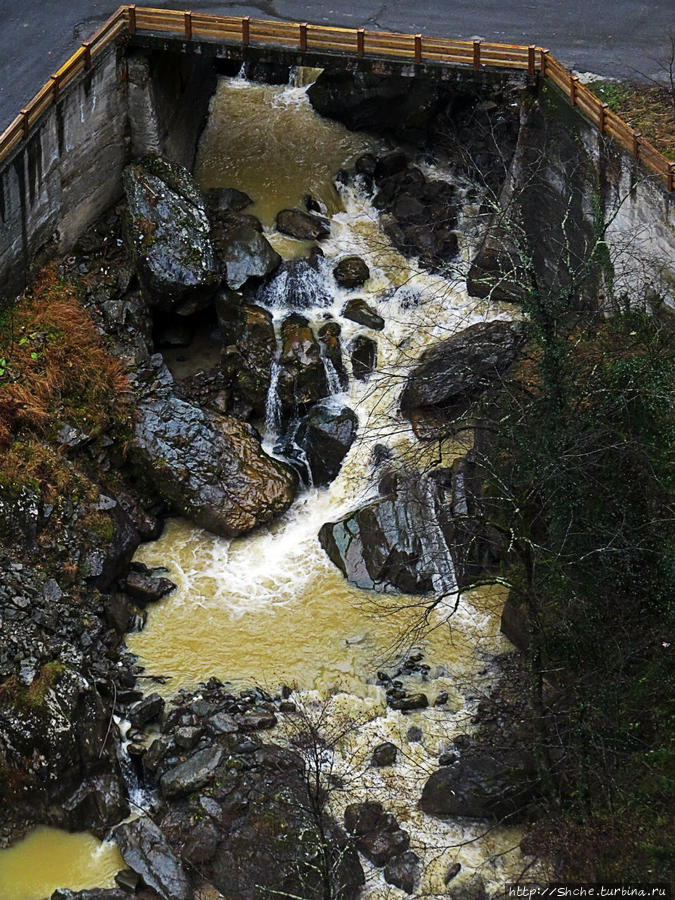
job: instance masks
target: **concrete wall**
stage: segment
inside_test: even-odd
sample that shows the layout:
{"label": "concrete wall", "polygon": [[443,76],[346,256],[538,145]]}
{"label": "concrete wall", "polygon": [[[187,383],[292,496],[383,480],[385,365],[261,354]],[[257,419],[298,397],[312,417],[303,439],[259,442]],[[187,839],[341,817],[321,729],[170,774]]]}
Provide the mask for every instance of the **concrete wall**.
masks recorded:
{"label": "concrete wall", "polygon": [[160,153],[191,168],[200,131],[205,119],[216,79],[213,61],[174,53],[163,55],[134,51],[127,56],[119,43],[94,58],[91,71],[84,73],[64,91],[57,104],[49,108],[34,127],[26,144],[22,144],[0,166],[0,308],[22,290],[31,271],[56,253],[65,253],[73,246],[80,234],[122,195],[121,172],[131,158],[146,152]]}
{"label": "concrete wall", "polygon": [[94,59],[91,71],[83,74],[42,117],[32,131],[26,144],[21,144],[0,169],[0,300],[13,297],[24,285],[27,272],[51,250],[67,251],[85,227],[119,196],[121,171],[127,157],[126,126],[126,88],[120,79],[119,48],[112,47]]}

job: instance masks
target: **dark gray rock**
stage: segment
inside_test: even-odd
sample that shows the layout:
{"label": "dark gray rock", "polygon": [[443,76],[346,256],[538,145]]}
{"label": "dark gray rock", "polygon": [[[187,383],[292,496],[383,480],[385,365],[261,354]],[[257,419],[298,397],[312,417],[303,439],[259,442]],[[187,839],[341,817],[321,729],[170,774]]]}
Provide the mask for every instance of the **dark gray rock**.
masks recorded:
{"label": "dark gray rock", "polygon": [[392,480],[386,496],[362,507],[333,523],[325,523],[318,534],[321,545],[348,580],[360,587],[383,592],[426,593],[442,585],[451,586],[455,584],[455,566],[439,518],[439,507],[443,499],[435,480],[412,473]]}
{"label": "dark gray rock", "polygon": [[510,322],[495,321],[477,323],[426,350],[409,376],[401,396],[401,410],[407,413],[416,408],[440,407],[449,419],[454,419],[466,411],[471,403],[487,390],[498,385],[516,359],[525,339],[522,326]]}
{"label": "dark gray rock", "polygon": [[118,822],[129,814],[129,805],[126,800],[124,785],[120,776],[113,771],[88,776],[62,804],[68,826],[74,831],[92,831],[101,835],[106,833],[109,825]]}
{"label": "dark gray rock", "polygon": [[412,850],[407,850],[398,856],[394,857],[387,862],[384,868],[384,873],[385,881],[403,890],[408,894],[413,894],[419,877],[420,863],[419,857]]}
{"label": "dark gray rock", "polygon": [[285,410],[296,410],[304,408],[327,396],[328,392],[325,370],[321,356],[320,346],[306,318],[297,314],[292,314],[283,321],[281,328],[282,347],[279,362],[278,392],[281,403]]}
{"label": "dark gray rock", "polygon": [[277,230],[285,234],[303,240],[320,240],[328,236],[330,232],[330,222],[326,218],[297,209],[285,209],[278,213],[276,219]]}
{"label": "dark gray rock", "polygon": [[207,728],[215,735],[222,735],[235,733],[239,730],[239,726],[231,715],[224,712],[218,712],[211,716],[206,723]]}
{"label": "dark gray rock", "polygon": [[265,308],[252,304],[237,304],[232,301],[227,303],[219,296],[215,302],[222,330],[226,335],[226,347],[223,353],[222,367],[229,379],[235,397],[249,404],[259,414],[263,416],[271,378],[271,369],[276,353],[276,340],[272,316]]}
{"label": "dark gray rock", "polygon": [[227,231],[218,244],[217,249],[223,265],[227,284],[233,290],[240,290],[249,278],[262,278],[274,272],[281,262],[281,258],[263,235],[249,225],[242,224]]}
{"label": "dark gray rock", "polygon": [[412,694],[406,694],[402,697],[389,700],[388,703],[391,708],[406,711],[410,711],[416,709],[427,708],[429,704],[426,694],[420,692]]}
{"label": "dark gray rock", "polygon": [[163,597],[175,590],[176,586],[170,579],[153,574],[152,571],[132,563],[132,567],[124,580],[124,590],[138,603],[144,605],[158,601]]}
{"label": "dark gray rock", "polygon": [[198,726],[187,726],[187,725],[175,729],[174,734],[174,740],[177,746],[184,750],[191,750],[197,743],[204,732],[204,729]]}
{"label": "dark gray rock", "polygon": [[392,742],[385,742],[375,747],[373,751],[371,763],[374,767],[392,766],[395,763],[397,754],[397,748]]}
{"label": "dark gray rock", "polygon": [[434,772],[426,782],[419,806],[430,815],[441,816],[453,816],[483,819],[506,819],[510,822],[520,821],[526,813],[528,804],[538,792],[539,785],[532,760],[524,753],[508,750],[489,750],[474,745],[462,752],[457,761]]}
{"label": "dark gray rock", "polygon": [[386,862],[407,850],[410,841],[408,833],[400,829],[394,816],[385,812],[380,803],[371,801],[349,805],[345,811],[345,827],[348,833],[354,836],[359,850],[377,866],[383,866]]}
{"label": "dark gray rock", "polygon": [[79,891],[73,891],[66,889],[57,889],[51,896],[50,900],[129,900],[129,894],[126,890],[114,888],[108,889],[98,889]]}
{"label": "dark gray rock", "polygon": [[258,436],[248,425],[234,418],[205,412],[192,404],[177,398],[171,389],[171,376],[161,364],[156,379],[150,382],[138,405],[139,415],[131,445],[131,453],[135,466],[152,484],[164,501],[176,511],[217,534],[229,537],[244,533],[270,520],[288,508],[295,494],[297,476],[293,471],[264,453]]}
{"label": "dark gray rock", "polygon": [[205,191],[204,196],[209,213],[213,216],[217,217],[225,213],[235,212],[239,212],[254,202],[250,196],[243,192],[233,188],[212,188]]}
{"label": "dark gray rock", "polygon": [[125,168],[123,181],[128,207],[126,226],[127,239],[139,276],[153,306],[187,315],[208,304],[220,281],[220,273],[210,235],[210,225],[201,193],[189,172],[180,166],[157,157],[147,157]]}
{"label": "dark gray rock", "polygon": [[128,718],[134,728],[143,728],[146,724],[158,720],[164,709],[165,701],[159,694],[155,692],[145,697],[137,703],[132,706],[128,712]]}
{"label": "dark gray rock", "polygon": [[355,439],[358,427],[358,417],[348,406],[337,409],[326,403],[320,403],[313,407],[308,414],[297,423],[288,439],[280,446],[280,450],[298,469],[304,480],[318,486],[327,485],[336,477],[344,459]]}
{"label": "dark gray rock", "polygon": [[183,796],[197,790],[207,784],[222,761],[224,751],[220,746],[206,748],[195,753],[184,762],[166,772],[160,779],[160,788],[164,797],[171,798]]}
{"label": "dark gray rock", "polygon": [[355,378],[359,380],[367,380],[370,376],[375,368],[377,363],[377,346],[376,342],[369,338],[358,334],[353,340],[350,347],[350,352],[352,367],[352,372]]}
{"label": "dark gray rock", "polygon": [[341,313],[344,317],[374,330],[382,330],[385,324],[384,319],[362,299],[358,298],[352,298],[346,304]]}
{"label": "dark gray rock", "polygon": [[348,288],[354,288],[362,285],[367,281],[370,276],[369,268],[363,259],[355,255],[351,255],[341,259],[333,269],[333,273],[336,281],[341,287]]}
{"label": "dark gray rock", "polygon": [[146,885],[152,888],[165,900],[193,900],[192,886],[179,859],[174,854],[160,828],[146,816],[142,816],[134,821],[120,825],[114,833],[125,863],[141,876]]}

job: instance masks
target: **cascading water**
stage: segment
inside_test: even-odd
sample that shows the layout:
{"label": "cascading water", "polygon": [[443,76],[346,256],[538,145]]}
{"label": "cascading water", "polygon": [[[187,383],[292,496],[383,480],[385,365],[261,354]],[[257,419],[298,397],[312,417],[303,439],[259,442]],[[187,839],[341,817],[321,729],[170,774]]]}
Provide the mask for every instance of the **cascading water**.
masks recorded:
{"label": "cascading water", "polygon": [[[444,896],[443,877],[449,864],[460,861],[465,871],[478,872],[495,889],[523,866],[517,829],[502,826],[485,831],[479,824],[434,820],[416,808],[422,786],[453,737],[468,730],[478,699],[490,686],[492,656],[508,646],[499,633],[499,613],[504,597],[501,587],[469,592],[454,611],[455,574],[439,527],[420,536],[421,552],[436,560],[436,590],[448,596],[436,611],[436,627],[419,645],[431,670],[425,675],[404,676],[404,684],[421,689],[421,677],[431,708],[406,714],[388,707],[375,673],[401,649],[401,634],[416,623],[418,598],[374,595],[349,585],[323,552],[316,537],[322,524],[336,519],[375,496],[380,473],[372,460],[387,457],[402,465],[440,460],[447,466],[468,447],[448,441],[428,447],[419,444],[397,410],[403,372],[431,343],[482,319],[514,316],[513,308],[469,300],[462,283],[414,269],[387,240],[370,197],[355,184],[335,190],[334,174],[363,152],[379,148],[377,142],[316,116],[301,87],[252,84],[240,79],[223,79],[212,103],[211,116],[199,149],[197,175],[203,186],[232,186],[246,191],[256,201],[250,210],[263,220],[266,234],[279,251],[284,245],[272,226],[278,210],[299,205],[308,192],[322,201],[331,215],[331,235],[321,244],[325,258],[282,270],[253,298],[279,317],[299,306],[316,331],[329,315],[339,321],[344,351],[358,333],[377,339],[377,371],[366,381],[351,380],[345,391],[331,359],[322,358],[329,390],[357,413],[360,429],[336,479],[326,490],[306,489],[282,518],[252,535],[234,540],[219,539],[181,520],[170,521],[160,541],[143,546],[136,557],[149,565],[166,565],[179,589],[150,610],[145,631],[127,640],[150,672],[170,676],[165,695],[214,675],[241,687],[256,683],[273,690],[282,683],[296,686],[302,702],[311,706],[330,697],[332,716],[353,718],[358,724],[335,764],[350,785],[336,805],[375,798],[402,819],[425,866],[420,896]],[[371,277],[358,293],[385,321],[384,329],[376,334],[341,316],[346,300],[354,294],[338,287],[331,273],[337,258],[356,253],[367,262]],[[265,424],[268,439],[279,432],[278,364],[274,364],[267,398]],[[373,744],[391,740],[402,750],[398,764],[389,770],[369,767]],[[370,867],[364,897],[397,899],[403,895]],[[448,704],[434,708],[434,699],[447,691]],[[422,739],[409,739],[411,725],[421,729]],[[289,271],[297,276],[289,304]],[[349,767],[359,766],[359,778],[346,778]],[[470,234],[459,243],[467,257]],[[451,614],[452,631],[440,624]]]}
{"label": "cascading water", "polygon": [[275,436],[279,434],[281,428],[282,416],[282,408],[278,390],[279,376],[281,368],[277,360],[272,363],[270,377],[270,383],[265,402],[265,429],[266,435]]}

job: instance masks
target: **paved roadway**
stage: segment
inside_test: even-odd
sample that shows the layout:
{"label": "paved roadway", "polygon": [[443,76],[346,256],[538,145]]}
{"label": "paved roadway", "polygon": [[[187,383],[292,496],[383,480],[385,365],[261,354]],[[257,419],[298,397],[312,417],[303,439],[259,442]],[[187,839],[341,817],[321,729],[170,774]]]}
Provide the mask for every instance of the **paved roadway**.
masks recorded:
{"label": "paved roadway", "polygon": [[[638,71],[653,77],[661,70],[656,58],[663,54],[668,28],[675,30],[675,4],[670,0],[518,0],[339,0],[257,0],[251,3],[229,2],[195,2],[190,8],[197,11],[355,27],[377,28],[466,39],[478,37],[488,40],[547,46],[570,68],[613,76],[632,76]],[[0,132],[54,71],[115,8],[115,0],[0,0]],[[145,5],[182,8],[181,0],[150,0]]]}

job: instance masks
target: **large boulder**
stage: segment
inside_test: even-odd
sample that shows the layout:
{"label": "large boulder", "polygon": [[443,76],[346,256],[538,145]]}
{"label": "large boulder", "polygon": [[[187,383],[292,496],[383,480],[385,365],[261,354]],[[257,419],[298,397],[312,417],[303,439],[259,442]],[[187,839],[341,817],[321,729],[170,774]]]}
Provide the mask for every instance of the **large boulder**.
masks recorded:
{"label": "large boulder", "polygon": [[214,746],[199,750],[182,763],[166,772],[160,780],[160,787],[164,798],[171,798],[186,795],[202,787],[208,783],[219,765],[223,757],[223,751],[221,747]]}
{"label": "large boulder", "polygon": [[328,236],[330,232],[330,221],[324,217],[297,209],[285,209],[278,213],[276,219],[277,229],[281,232],[298,239],[307,240],[320,240]]}
{"label": "large boulder", "polygon": [[373,340],[363,335],[357,335],[350,344],[350,354],[352,366],[352,372],[355,379],[362,380],[368,380],[377,365],[377,343]]}
{"label": "large boulder", "polygon": [[379,331],[383,329],[385,324],[384,319],[361,298],[352,298],[346,304],[342,312],[342,316],[364,326]]}
{"label": "large boulder", "polygon": [[227,231],[219,242],[218,251],[223,264],[226,282],[232,290],[240,290],[249,278],[262,278],[272,273],[281,264],[281,258],[262,234],[248,224],[242,224]]}
{"label": "large boulder", "polygon": [[173,852],[160,828],[149,817],[143,815],[133,821],[120,825],[114,833],[125,863],[141,876],[146,885],[154,889],[163,900],[193,900],[193,889],[180,861]]}
{"label": "large boulder", "polygon": [[355,439],[358,426],[358,417],[348,406],[337,409],[328,404],[317,404],[296,425],[291,435],[281,448],[283,453],[299,470],[304,479],[316,486],[328,485],[337,475],[343,460]]}
{"label": "large boulder", "polygon": [[527,810],[527,805],[536,795],[540,787],[532,760],[527,754],[513,750],[484,749],[479,746],[469,746],[453,764],[441,768],[432,774],[425,784],[420,802],[421,809],[431,815],[485,819],[506,819],[510,822],[521,821]]}
{"label": "large boulder", "polygon": [[123,175],[123,184],[127,200],[126,237],[142,284],[152,305],[187,316],[208,304],[220,281],[219,266],[210,237],[210,225],[202,196],[195,181],[185,168],[158,157],[147,157],[125,168]]}
{"label": "large boulder", "polygon": [[279,362],[278,390],[282,406],[287,410],[302,409],[328,395],[327,381],[319,344],[306,318],[297,314],[292,314],[283,321],[281,328],[282,347]]}
{"label": "large boulder", "polygon": [[402,592],[412,594],[423,594],[442,587],[453,587],[455,582],[454,563],[438,517],[438,493],[433,480],[413,474],[387,480],[387,495],[360,508],[337,521],[324,524],[319,533],[320,543],[332,561],[343,573],[348,580],[359,587],[384,592]]}
{"label": "large boulder", "polygon": [[246,289],[245,294],[250,301],[267,307],[289,309],[300,311],[316,307],[327,307],[333,302],[330,290],[328,288],[320,257],[315,256],[308,258],[300,258],[283,262],[272,275],[250,290]]}
{"label": "large boulder", "polygon": [[171,375],[160,360],[153,359],[158,368],[146,386],[138,404],[139,416],[131,443],[131,452],[136,466],[152,483],[162,499],[176,511],[217,534],[229,537],[239,535],[267,522],[287,509],[293,500],[298,479],[293,471],[264,453],[257,435],[248,425],[234,418],[204,412],[198,407],[174,396]]}
{"label": "large boulder", "polygon": [[434,407],[442,410],[447,419],[452,420],[464,413],[474,401],[490,388],[498,385],[516,359],[525,339],[522,326],[518,323],[502,321],[476,323],[427,349],[409,375],[400,398],[401,409],[406,415],[416,409]]}
{"label": "large boulder", "polygon": [[276,340],[272,316],[267,310],[257,305],[222,300],[220,294],[216,302],[219,321],[227,343],[223,353],[223,369],[227,374],[236,397],[250,404],[256,412],[263,415],[271,378],[271,370],[276,354]]}

